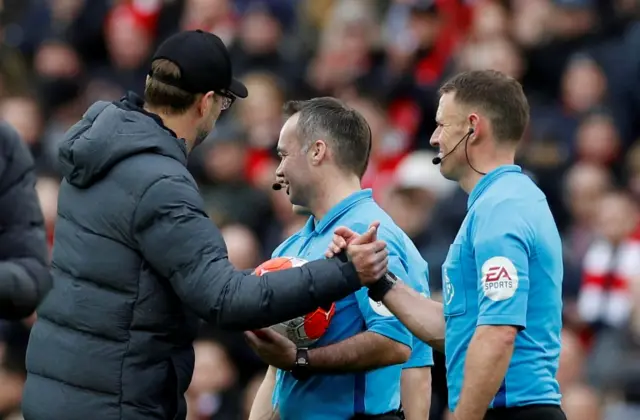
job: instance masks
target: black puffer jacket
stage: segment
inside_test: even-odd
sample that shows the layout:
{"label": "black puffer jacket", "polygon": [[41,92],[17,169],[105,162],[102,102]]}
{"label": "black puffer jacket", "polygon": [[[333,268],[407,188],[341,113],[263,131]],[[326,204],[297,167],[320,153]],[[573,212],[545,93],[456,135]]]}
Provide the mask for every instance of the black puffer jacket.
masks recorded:
{"label": "black puffer jacket", "polygon": [[7,123],[0,123],[0,319],[19,319],[31,315],[52,284],[47,263],[47,249],[43,217],[35,188],[36,177],[33,160],[28,148],[21,140],[16,132]]}
{"label": "black puffer jacket", "polygon": [[260,278],[235,271],[227,258],[226,248],[220,233],[206,215],[195,183],[185,167],[187,156],[184,142],[173,135],[157,116],[143,112],[139,98],[131,95],[118,103],[96,102],[69,132],[59,152],[65,178],[61,186],[52,267],[54,286],[40,307],[27,350],[28,375],[23,398],[23,412],[26,420],[88,420],[184,419],[186,410],[183,395],[190,383],[194,360],[192,341],[196,335],[197,316],[227,329],[245,330],[265,326],[297,316],[354,292],[360,285],[353,265],[332,261],[312,262],[300,268],[269,274]]}

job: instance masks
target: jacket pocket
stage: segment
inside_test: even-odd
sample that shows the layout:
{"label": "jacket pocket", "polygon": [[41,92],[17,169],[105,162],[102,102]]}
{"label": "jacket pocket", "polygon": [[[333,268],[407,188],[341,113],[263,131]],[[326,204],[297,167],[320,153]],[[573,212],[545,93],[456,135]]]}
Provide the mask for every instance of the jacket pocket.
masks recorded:
{"label": "jacket pocket", "polygon": [[449,249],[446,259],[442,267],[443,311],[445,316],[453,317],[462,315],[466,313],[466,294],[463,275],[462,260],[461,256],[462,252],[462,245],[458,244],[452,244]]}

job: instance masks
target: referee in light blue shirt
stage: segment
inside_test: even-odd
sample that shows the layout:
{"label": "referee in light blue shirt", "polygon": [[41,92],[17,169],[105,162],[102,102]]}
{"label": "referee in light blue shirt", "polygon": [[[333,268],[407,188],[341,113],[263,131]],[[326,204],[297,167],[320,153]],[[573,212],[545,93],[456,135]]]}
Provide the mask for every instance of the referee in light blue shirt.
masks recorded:
{"label": "referee in light blue shirt", "polygon": [[[436,117],[437,127],[430,142],[441,150],[433,164],[441,164],[441,174],[455,181],[469,194],[467,213],[443,266],[443,304],[420,297],[415,291],[389,276],[382,280],[387,289],[381,300],[414,334],[435,348],[445,351],[450,409],[455,420],[562,420],[566,418],[560,407],[561,394],[555,377],[559,362],[562,306],[561,293],[563,267],[560,236],[544,195],[514,162],[516,148],[528,122],[529,110],[526,98],[518,82],[496,71],[475,71],[457,75],[441,88],[441,97]],[[331,256],[358,235],[346,228],[339,228],[327,256]]]}

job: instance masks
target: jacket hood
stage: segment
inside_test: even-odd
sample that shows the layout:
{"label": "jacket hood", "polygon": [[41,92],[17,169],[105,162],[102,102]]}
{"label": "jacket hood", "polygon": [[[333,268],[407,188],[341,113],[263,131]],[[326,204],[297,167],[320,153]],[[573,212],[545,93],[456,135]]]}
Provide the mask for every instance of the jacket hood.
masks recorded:
{"label": "jacket hood", "polygon": [[150,153],[164,155],[175,159],[186,165],[187,153],[184,140],[178,139],[174,133],[164,125],[159,117],[142,109],[142,99],[130,92],[126,97],[116,102],[97,102],[90,107],[81,120],[68,131],[59,149],[59,161],[62,174],[69,183],[80,188],[88,187],[106,175],[113,166],[126,159],[137,154]]}

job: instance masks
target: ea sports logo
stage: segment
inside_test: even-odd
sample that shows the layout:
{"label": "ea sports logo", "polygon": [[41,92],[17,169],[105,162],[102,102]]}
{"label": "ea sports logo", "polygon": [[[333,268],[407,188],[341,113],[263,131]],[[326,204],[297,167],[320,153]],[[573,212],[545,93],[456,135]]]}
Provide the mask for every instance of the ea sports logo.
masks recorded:
{"label": "ea sports logo", "polygon": [[501,301],[513,297],[518,287],[518,278],[517,271],[511,260],[505,257],[500,256],[488,259],[482,266],[482,282],[483,292],[486,297],[495,301]]}

